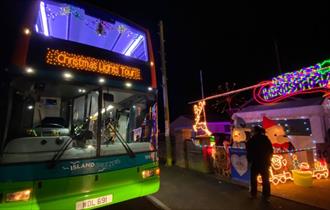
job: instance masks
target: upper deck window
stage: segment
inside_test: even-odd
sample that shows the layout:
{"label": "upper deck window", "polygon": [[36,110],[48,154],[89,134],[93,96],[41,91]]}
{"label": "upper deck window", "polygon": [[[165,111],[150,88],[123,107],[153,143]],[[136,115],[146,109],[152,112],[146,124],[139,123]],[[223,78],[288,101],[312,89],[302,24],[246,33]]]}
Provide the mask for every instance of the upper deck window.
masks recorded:
{"label": "upper deck window", "polygon": [[148,56],[146,34],[140,30],[130,25],[114,19],[111,17],[104,19],[88,15],[88,12],[84,9],[64,3],[59,3],[51,1],[41,1],[39,7],[37,19],[35,26],[36,32],[48,36],[80,43],[104,49],[141,60],[144,61],[148,61]]}

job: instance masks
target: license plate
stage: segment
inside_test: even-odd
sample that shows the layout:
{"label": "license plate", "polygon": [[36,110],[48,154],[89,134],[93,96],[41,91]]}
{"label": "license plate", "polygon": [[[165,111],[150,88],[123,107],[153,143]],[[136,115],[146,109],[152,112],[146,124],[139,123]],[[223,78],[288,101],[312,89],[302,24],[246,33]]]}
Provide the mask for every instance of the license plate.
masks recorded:
{"label": "license plate", "polygon": [[83,201],[76,202],[76,210],[80,210],[90,208],[95,207],[106,204],[111,203],[113,198],[112,194],[108,195],[92,199],[83,200]]}

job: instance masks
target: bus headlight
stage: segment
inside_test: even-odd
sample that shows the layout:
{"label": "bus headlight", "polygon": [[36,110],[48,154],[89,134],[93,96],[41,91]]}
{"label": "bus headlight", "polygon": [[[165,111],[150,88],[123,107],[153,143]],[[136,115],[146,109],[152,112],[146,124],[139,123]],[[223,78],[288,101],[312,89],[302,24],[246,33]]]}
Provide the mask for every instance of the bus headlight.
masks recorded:
{"label": "bus headlight", "polygon": [[30,199],[31,194],[32,190],[30,189],[25,189],[27,190],[20,191],[9,193],[6,194],[6,202],[22,201],[26,201]]}
{"label": "bus headlight", "polygon": [[155,169],[150,169],[144,170],[142,171],[142,175],[143,179],[145,179],[152,176],[156,175],[160,175],[160,169],[158,168],[153,168]]}
{"label": "bus headlight", "polygon": [[155,170],[155,174],[159,176],[160,174],[160,168],[156,168]]}

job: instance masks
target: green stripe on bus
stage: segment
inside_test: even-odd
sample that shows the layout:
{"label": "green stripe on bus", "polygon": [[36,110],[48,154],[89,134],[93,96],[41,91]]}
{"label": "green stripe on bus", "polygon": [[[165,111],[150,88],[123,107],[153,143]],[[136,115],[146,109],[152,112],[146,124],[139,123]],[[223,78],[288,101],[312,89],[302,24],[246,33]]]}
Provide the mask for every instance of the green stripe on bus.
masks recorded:
{"label": "green stripe on bus", "polygon": [[54,168],[49,168],[49,163],[44,162],[40,163],[24,163],[18,164],[0,165],[0,181],[28,181],[48,179],[74,176],[90,174],[122,169],[136,166],[148,163],[153,162],[151,158],[152,153],[147,152],[145,153],[137,153],[135,158],[131,158],[126,155],[103,157],[93,159],[79,160],[62,160],[57,163]]}
{"label": "green stripe on bus", "polygon": [[[1,192],[4,195],[2,200],[0,200],[0,210],[14,210],[18,209],[23,210],[38,210],[47,209],[66,210],[75,209],[78,202],[90,199],[98,198],[103,196],[112,195],[112,202],[107,205],[124,201],[130,199],[143,196],[157,192],[159,188],[160,181],[159,176],[154,176],[143,180],[141,173],[143,169],[148,169],[158,167],[158,162],[154,162],[130,168],[94,174],[54,179],[43,180],[24,182],[8,182],[0,183]],[[5,194],[25,189],[32,189],[32,197],[29,201],[9,202],[5,202]]]}

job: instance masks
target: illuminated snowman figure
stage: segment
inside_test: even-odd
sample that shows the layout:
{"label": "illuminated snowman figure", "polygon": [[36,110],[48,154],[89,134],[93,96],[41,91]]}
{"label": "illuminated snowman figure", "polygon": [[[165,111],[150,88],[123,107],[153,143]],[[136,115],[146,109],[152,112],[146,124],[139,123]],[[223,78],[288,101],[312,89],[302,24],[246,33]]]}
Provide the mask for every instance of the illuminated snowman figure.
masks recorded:
{"label": "illuminated snowman figure", "polygon": [[246,124],[244,120],[242,118],[238,117],[237,116],[234,120],[234,126],[233,126],[231,134],[233,142],[232,145],[233,148],[240,148],[245,149],[246,147],[246,143],[249,138],[249,134],[251,130],[248,128],[246,128]]}

